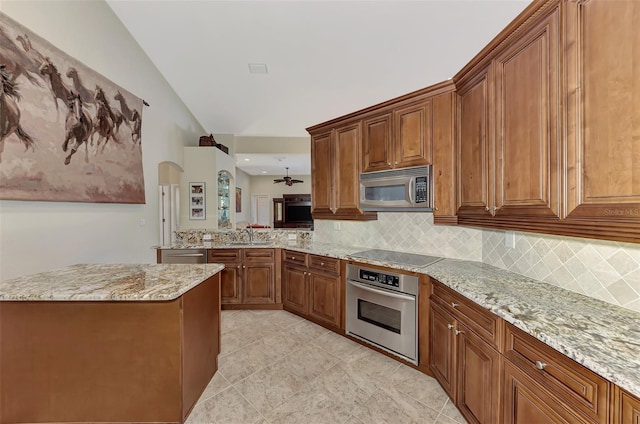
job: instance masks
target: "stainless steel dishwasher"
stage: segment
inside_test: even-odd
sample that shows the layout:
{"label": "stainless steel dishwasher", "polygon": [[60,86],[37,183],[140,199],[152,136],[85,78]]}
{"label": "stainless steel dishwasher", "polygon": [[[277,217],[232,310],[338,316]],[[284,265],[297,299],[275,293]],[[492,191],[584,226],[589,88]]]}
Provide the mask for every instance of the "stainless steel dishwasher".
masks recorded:
{"label": "stainless steel dishwasher", "polygon": [[207,263],[207,249],[162,249],[161,254],[161,263],[166,264],[196,264]]}

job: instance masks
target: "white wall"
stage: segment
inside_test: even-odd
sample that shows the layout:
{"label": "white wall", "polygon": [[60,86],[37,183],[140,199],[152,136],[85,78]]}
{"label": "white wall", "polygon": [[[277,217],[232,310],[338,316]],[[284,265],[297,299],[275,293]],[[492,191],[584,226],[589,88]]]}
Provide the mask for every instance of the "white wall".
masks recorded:
{"label": "white wall", "polygon": [[241,188],[241,212],[236,213],[236,223],[246,222],[250,222],[251,214],[251,176],[238,168],[236,168],[236,187]]}
{"label": "white wall", "polygon": [[[149,102],[151,106],[143,110],[142,141],[146,204],[138,205],[44,202],[0,201],[0,280],[58,268],[77,263],[155,263],[155,251],[150,248],[158,243],[158,224],[157,166],[159,162],[171,160],[183,166],[183,145],[197,145],[199,136],[207,133],[177,96],[104,1],[26,1],[2,0],[2,12],[49,41],[60,49],[124,88]],[[140,225],[141,220],[145,220],[145,226]]]}
{"label": "white wall", "polygon": [[[267,194],[270,199],[282,197],[283,194],[311,194],[311,175],[291,175],[291,178],[303,180],[303,183],[299,183],[288,186],[283,183],[274,184],[273,180],[280,177],[272,175],[265,176],[251,176],[251,195],[263,194]],[[270,223],[273,224],[273,211],[272,202],[270,202]]]}

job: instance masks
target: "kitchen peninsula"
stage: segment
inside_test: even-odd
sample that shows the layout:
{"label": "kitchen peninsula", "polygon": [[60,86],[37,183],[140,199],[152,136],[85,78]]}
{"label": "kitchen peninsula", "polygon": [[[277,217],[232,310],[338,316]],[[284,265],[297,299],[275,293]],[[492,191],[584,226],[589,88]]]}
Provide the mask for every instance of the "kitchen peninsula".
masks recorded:
{"label": "kitchen peninsula", "polygon": [[217,264],[187,265],[82,264],[2,282],[0,286],[0,423],[17,422],[171,422],[182,423],[216,371],[220,344],[220,272],[224,266]]}

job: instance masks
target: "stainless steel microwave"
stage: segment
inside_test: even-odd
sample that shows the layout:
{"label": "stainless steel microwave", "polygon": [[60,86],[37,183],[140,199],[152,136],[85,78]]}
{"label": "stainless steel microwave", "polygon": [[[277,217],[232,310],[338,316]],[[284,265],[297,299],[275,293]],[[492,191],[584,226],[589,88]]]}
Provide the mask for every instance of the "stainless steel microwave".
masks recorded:
{"label": "stainless steel microwave", "polygon": [[359,195],[360,208],[365,211],[432,211],[433,206],[432,195],[432,165],[365,173],[360,174]]}

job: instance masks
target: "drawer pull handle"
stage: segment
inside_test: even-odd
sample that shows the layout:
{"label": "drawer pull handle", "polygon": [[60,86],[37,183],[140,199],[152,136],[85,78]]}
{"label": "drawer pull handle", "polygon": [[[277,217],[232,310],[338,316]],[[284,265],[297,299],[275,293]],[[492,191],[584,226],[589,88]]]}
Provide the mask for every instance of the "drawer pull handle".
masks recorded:
{"label": "drawer pull handle", "polygon": [[459,305],[456,303],[452,302],[451,304],[452,308],[455,308]]}
{"label": "drawer pull handle", "polygon": [[544,370],[547,365],[546,363],[540,361],[536,361],[535,364],[536,368],[540,370]]}
{"label": "drawer pull handle", "polygon": [[453,327],[453,325],[451,324],[447,324],[447,328],[450,329],[454,328]]}
{"label": "drawer pull handle", "polygon": [[455,335],[464,334],[464,332],[459,330],[455,330]]}

